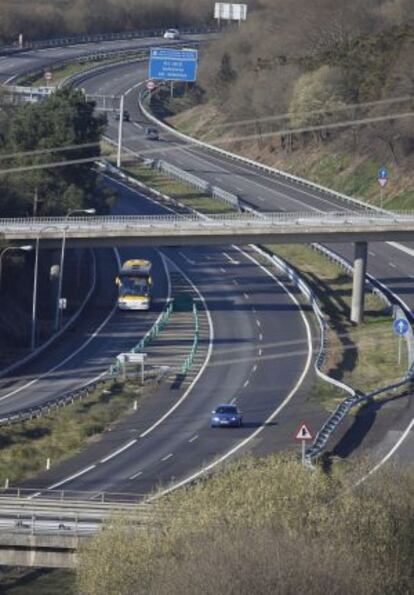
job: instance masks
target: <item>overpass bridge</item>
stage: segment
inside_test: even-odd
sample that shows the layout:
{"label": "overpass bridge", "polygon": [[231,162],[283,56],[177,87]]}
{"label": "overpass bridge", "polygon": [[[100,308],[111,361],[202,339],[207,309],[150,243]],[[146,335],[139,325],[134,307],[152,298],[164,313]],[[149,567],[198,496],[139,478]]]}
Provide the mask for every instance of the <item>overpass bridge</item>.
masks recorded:
{"label": "overpass bridge", "polygon": [[144,246],[156,246],[265,243],[358,242],[381,241],[412,241],[414,237],[414,212],[370,211],[365,212],[345,211],[320,213],[298,212],[234,213],[208,216],[196,214],[186,215],[118,216],[56,218],[42,218],[0,219],[0,241],[23,243],[40,238],[52,245],[64,237],[73,245],[102,246],[125,245]]}
{"label": "overpass bridge", "polygon": [[247,212],[205,216],[200,214],[180,215],[75,217],[71,218],[0,219],[0,241],[22,243],[33,240],[39,243],[40,239],[52,248],[63,240],[74,246],[168,246],[226,244],[272,243],[353,242],[355,247],[351,320],[357,323],[362,322],[364,307],[364,294],[368,248],[368,241],[412,241],[414,237],[414,211],[401,212],[378,210],[373,211],[367,207],[367,211],[303,212]]}

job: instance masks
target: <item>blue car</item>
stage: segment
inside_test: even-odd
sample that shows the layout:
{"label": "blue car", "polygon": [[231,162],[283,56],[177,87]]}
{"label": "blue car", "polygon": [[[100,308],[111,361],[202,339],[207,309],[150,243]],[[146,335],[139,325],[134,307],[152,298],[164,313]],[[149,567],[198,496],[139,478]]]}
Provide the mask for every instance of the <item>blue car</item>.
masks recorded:
{"label": "blue car", "polygon": [[241,412],[236,405],[223,404],[216,407],[216,409],[212,411],[212,415],[210,423],[211,427],[241,427],[242,423],[242,416]]}

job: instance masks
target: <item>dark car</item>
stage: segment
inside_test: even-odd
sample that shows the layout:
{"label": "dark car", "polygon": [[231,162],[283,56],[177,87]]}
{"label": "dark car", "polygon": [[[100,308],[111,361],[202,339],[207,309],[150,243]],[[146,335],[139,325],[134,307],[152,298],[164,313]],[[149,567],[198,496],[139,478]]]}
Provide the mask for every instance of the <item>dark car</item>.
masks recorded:
{"label": "dark car", "polygon": [[241,427],[242,423],[242,414],[236,405],[224,404],[216,407],[216,409],[212,411],[212,415],[210,423],[212,427]]}
{"label": "dark car", "polygon": [[[128,111],[124,109],[123,114],[123,121],[130,121],[130,115]],[[114,115],[114,119],[117,121],[119,121],[120,117],[120,112],[118,111],[116,111]]]}
{"label": "dark car", "polygon": [[145,130],[145,135],[147,139],[152,140],[159,140],[159,132],[157,128],[155,127],[146,127]]}

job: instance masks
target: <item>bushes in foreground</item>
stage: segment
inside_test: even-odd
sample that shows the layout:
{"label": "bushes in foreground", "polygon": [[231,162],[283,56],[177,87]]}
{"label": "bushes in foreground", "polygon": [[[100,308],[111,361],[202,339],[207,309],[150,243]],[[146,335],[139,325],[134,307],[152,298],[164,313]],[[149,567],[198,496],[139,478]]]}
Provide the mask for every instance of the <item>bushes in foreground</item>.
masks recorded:
{"label": "bushes in foreground", "polygon": [[414,547],[414,477],[412,473],[378,475],[358,489],[353,488],[350,479],[336,473],[328,476],[319,471],[312,473],[302,468],[293,458],[279,455],[257,460],[248,458],[236,463],[197,486],[177,493],[158,503],[154,521],[148,529],[133,530],[130,517],[111,524],[94,539],[82,554],[78,576],[79,590],[86,595],[96,595],[103,592],[125,594],[139,593],[162,594],[282,593],[411,593],[414,576],[412,558]]}

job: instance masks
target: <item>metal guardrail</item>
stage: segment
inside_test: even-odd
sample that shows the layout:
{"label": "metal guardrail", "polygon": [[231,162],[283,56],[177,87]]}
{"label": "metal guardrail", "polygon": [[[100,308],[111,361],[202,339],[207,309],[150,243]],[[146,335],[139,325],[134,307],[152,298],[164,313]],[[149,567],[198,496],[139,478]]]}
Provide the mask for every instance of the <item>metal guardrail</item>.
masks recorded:
{"label": "metal guardrail", "polygon": [[[139,353],[149,345],[153,339],[157,337],[164,328],[169,321],[173,312],[173,305],[174,303],[172,299],[169,299],[164,310],[159,318],[145,335],[129,352],[135,353]],[[119,361],[118,361],[110,367],[110,374],[113,376],[117,376],[121,371],[121,365]]]}
{"label": "metal guardrail", "polygon": [[[87,383],[75,389],[66,391],[42,404],[19,409],[0,416],[0,426],[8,425],[37,418],[52,411],[73,403],[87,396],[99,386],[104,385],[116,378],[120,372],[120,367],[118,362],[110,367],[108,371],[104,372],[101,377]],[[136,353],[142,350],[164,327],[168,322],[173,310],[173,302],[170,300],[159,318],[151,328],[135,347],[130,352]]]}
{"label": "metal guardrail", "polygon": [[153,161],[149,160],[145,160],[144,162],[161,171],[165,174],[170,176],[198,189],[230,205],[240,211],[239,199],[237,195],[226,191],[219,187],[211,185],[210,183],[198,177],[163,160],[157,160]]}
{"label": "metal guardrail", "polygon": [[191,349],[189,354],[183,364],[181,370],[181,375],[186,375],[192,366],[196,352],[197,353],[199,342],[199,320],[197,303],[193,300],[193,309],[194,331],[194,337]]}
{"label": "metal guardrail", "polygon": [[[414,370],[414,365],[412,364],[403,379],[387,386],[381,387],[363,395],[348,385],[330,377],[322,371],[326,356],[327,342],[327,326],[324,314],[314,293],[308,284],[282,259],[263,250],[257,248],[260,252],[273,262],[279,269],[285,273],[307,299],[315,313],[320,329],[320,347],[315,362],[315,371],[320,378],[327,382],[348,393],[348,395],[328,418],[318,432],[313,443],[306,451],[305,459],[309,464],[322,454],[330,438],[353,407],[359,404],[368,402],[380,394],[393,391],[413,382]],[[334,253],[329,256],[340,265],[350,264]],[[386,294],[381,297],[385,303],[390,304],[390,300]],[[324,256],[328,256],[329,250],[324,247]],[[382,291],[377,288],[378,294]],[[342,261],[339,263],[336,257]]]}
{"label": "metal guardrail", "polygon": [[356,209],[364,211],[387,212],[382,209],[373,205],[369,205],[365,202],[357,198],[346,195],[300,177],[296,176],[242,156],[209,144],[195,138],[189,136],[173,128],[152,114],[149,108],[149,103],[152,92],[146,89],[142,89],[138,96],[138,103],[141,110],[145,117],[149,120],[170,133],[185,141],[187,145],[198,146],[210,152],[216,153],[232,161],[237,161],[270,175],[275,178],[278,178],[286,182],[294,183],[298,187],[304,187],[313,191],[317,191],[321,194],[329,198],[333,198],[341,201],[342,203],[347,204],[355,211]]}
{"label": "metal guardrail", "polygon": [[[70,45],[75,45],[109,41],[137,39],[148,37],[161,37],[166,28],[156,28],[154,29],[143,30],[87,35],[78,35],[56,38],[25,42],[21,48],[16,44],[0,47],[0,55],[24,51],[30,49],[36,49],[58,47],[62,47]],[[217,26],[203,26],[199,27],[188,27],[180,28],[181,34],[194,34],[213,33],[218,32]]]}

